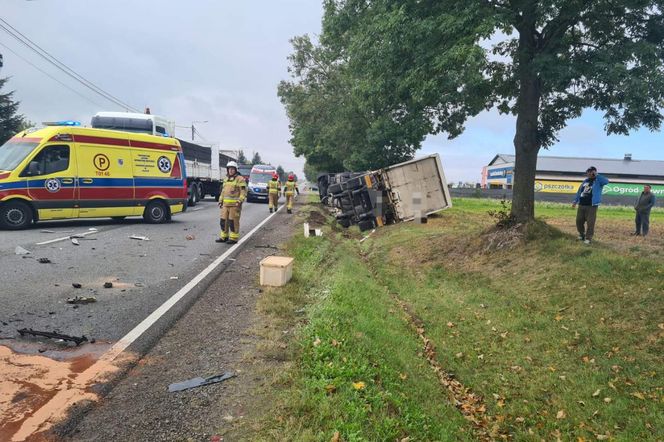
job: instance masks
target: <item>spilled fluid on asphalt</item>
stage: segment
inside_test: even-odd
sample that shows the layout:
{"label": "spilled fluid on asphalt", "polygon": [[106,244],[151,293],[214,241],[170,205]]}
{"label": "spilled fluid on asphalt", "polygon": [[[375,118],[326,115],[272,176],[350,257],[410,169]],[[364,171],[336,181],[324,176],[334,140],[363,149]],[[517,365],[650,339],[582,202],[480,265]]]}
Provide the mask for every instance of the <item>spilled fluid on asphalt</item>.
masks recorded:
{"label": "spilled fluid on asphalt", "polygon": [[0,344],[0,441],[38,441],[47,440],[44,432],[66,417],[67,410],[74,404],[84,401],[95,401],[99,397],[90,389],[96,384],[103,381],[111,374],[117,371],[117,367],[112,363],[99,358],[111,347],[111,343],[101,343],[89,344],[74,348],[57,348],[45,349],[43,345],[32,342],[14,342],[11,348]]}

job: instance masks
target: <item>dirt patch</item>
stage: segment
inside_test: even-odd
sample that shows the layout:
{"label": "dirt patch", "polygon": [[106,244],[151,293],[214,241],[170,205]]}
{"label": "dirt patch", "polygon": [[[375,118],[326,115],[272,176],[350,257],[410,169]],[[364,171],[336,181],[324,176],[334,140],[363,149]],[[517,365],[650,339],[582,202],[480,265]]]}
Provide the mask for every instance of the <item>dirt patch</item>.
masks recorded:
{"label": "dirt patch", "polygon": [[306,219],[309,224],[311,228],[319,228],[328,223],[328,218],[318,210],[311,210],[306,215]]}

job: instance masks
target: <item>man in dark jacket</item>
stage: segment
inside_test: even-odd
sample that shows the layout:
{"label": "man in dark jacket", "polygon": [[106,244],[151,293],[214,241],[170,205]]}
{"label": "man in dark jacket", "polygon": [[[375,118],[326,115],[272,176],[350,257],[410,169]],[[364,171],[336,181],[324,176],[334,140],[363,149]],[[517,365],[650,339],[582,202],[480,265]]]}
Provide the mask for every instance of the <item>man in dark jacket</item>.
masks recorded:
{"label": "man in dark jacket", "polygon": [[591,167],[586,170],[587,177],[581,184],[576,194],[572,207],[579,206],[577,212],[576,223],[579,234],[579,239],[586,244],[590,244],[593,238],[597,212],[599,206],[601,202],[602,192],[603,187],[610,182],[607,178],[597,173],[596,167]]}
{"label": "man in dark jacket", "polygon": [[635,218],[636,230],[632,235],[637,236],[647,236],[649,229],[649,218],[652,207],[655,205],[656,200],[655,196],[651,191],[651,185],[645,185],[643,191],[639,197],[635,206],[636,216]]}

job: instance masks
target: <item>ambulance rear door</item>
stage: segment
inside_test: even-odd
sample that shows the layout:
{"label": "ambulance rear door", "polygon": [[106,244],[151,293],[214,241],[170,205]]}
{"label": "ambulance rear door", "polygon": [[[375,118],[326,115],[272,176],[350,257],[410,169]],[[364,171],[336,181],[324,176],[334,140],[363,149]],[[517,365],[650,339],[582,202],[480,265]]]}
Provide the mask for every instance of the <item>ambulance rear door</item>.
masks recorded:
{"label": "ambulance rear door", "polygon": [[80,217],[118,217],[129,216],[137,214],[137,204],[135,200],[134,181],[131,162],[131,149],[127,147],[87,144],[77,144],[77,153],[79,164],[79,191]]}
{"label": "ambulance rear door", "polygon": [[44,220],[74,218],[78,216],[77,201],[77,186],[76,182],[77,170],[76,156],[73,151],[73,143],[54,142],[45,145],[36,152],[19,176],[26,181],[28,193],[38,211],[40,220]]}

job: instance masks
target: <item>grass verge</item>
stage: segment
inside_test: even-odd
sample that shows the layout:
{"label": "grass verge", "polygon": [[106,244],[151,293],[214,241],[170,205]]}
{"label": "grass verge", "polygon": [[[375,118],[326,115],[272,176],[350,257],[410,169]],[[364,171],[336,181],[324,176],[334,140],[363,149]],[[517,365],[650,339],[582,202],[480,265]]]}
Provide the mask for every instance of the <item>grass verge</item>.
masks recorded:
{"label": "grass verge", "polygon": [[[547,235],[514,249],[485,253],[480,238],[490,219],[483,213],[491,207],[463,203],[424,224],[408,223],[379,230],[361,245],[356,237],[327,226],[324,238],[295,238],[287,248],[296,261],[294,280],[287,287],[266,292],[258,307],[274,327],[274,348],[283,350],[290,363],[284,375],[276,376],[268,395],[271,410],[253,427],[252,440],[475,440],[481,436],[461,412],[433,367],[437,365],[483,401],[481,408],[510,440],[664,440],[663,392],[664,264],[650,255],[628,253],[608,247],[588,248],[562,233]],[[405,321],[402,305],[417,322],[415,328]],[[280,335],[282,328],[295,331],[286,344]]]}

